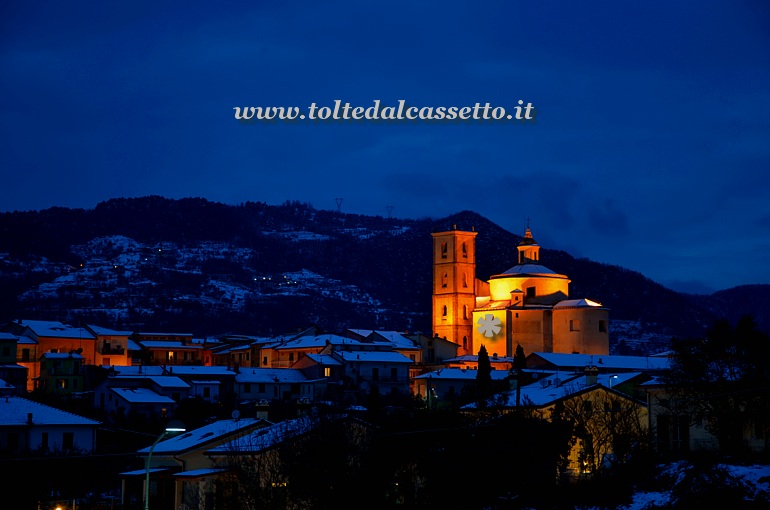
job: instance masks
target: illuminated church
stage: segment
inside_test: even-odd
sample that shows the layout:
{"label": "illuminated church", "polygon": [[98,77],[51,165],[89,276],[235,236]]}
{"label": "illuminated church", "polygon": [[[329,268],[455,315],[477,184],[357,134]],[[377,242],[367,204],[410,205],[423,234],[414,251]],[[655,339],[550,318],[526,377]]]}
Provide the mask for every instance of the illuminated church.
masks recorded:
{"label": "illuminated church", "polygon": [[482,344],[490,355],[513,356],[517,345],[521,345],[526,353],[543,352],[591,354],[609,354],[608,320],[609,310],[597,302],[587,299],[569,299],[569,278],[540,264],[540,247],[534,239],[528,226],[523,240],[518,244],[518,263],[502,273],[491,276],[486,282],[476,278],[475,243],[477,232],[454,230],[433,233],[433,302],[432,319],[434,335],[447,339],[459,345],[461,354],[477,354]]}

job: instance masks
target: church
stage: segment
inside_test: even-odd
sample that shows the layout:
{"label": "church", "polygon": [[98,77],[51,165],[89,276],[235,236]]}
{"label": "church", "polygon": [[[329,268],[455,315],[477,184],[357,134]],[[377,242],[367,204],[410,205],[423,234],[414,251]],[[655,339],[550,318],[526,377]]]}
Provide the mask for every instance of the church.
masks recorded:
{"label": "church", "polygon": [[433,335],[457,343],[460,354],[475,355],[483,344],[490,355],[513,356],[519,343],[527,354],[534,352],[571,353],[609,355],[608,308],[590,299],[569,299],[569,277],[555,272],[541,264],[540,249],[528,226],[522,240],[519,244],[517,264],[485,281],[476,278],[475,240],[478,232],[457,230],[454,225],[452,230],[433,233],[433,274],[432,315]]}

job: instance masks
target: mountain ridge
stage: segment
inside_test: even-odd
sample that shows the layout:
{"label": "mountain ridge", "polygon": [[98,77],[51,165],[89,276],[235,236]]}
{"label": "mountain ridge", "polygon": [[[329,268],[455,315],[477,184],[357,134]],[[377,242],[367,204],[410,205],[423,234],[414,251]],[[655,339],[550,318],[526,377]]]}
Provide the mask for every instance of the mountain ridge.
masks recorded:
{"label": "mountain ridge", "polygon": [[[400,219],[318,210],[308,204],[290,200],[278,206],[257,202],[228,205],[199,198],[172,199],[152,196],[111,199],[90,209],[53,208],[0,214],[0,320],[43,318],[67,321],[99,320],[107,327],[191,328],[205,335],[228,332],[274,334],[313,324],[332,331],[355,327],[430,332],[432,232],[454,228],[477,231],[477,277],[484,280],[514,265],[521,236],[511,233],[474,211],[463,210],[443,218]],[[571,278],[571,296],[592,298],[610,308],[611,341],[617,351],[645,352],[665,348],[666,338],[699,334],[717,318],[735,319],[744,313],[754,315],[761,329],[769,329],[761,308],[770,302],[770,285],[741,286],[705,296],[675,292],[633,270],[572,256],[568,252],[541,247],[543,264]],[[654,340],[641,338],[652,333]]]}

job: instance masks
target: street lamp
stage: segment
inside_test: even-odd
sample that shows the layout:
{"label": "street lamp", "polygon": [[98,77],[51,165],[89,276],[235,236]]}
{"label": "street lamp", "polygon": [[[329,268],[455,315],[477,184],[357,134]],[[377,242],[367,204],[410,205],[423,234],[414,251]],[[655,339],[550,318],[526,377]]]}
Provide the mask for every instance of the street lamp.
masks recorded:
{"label": "street lamp", "polygon": [[151,456],[155,447],[162,439],[168,435],[187,431],[184,425],[180,420],[171,420],[164,430],[151,446],[146,461],[145,496],[144,494],[145,507],[144,505],[145,510],[149,510],[149,491],[150,469]]}

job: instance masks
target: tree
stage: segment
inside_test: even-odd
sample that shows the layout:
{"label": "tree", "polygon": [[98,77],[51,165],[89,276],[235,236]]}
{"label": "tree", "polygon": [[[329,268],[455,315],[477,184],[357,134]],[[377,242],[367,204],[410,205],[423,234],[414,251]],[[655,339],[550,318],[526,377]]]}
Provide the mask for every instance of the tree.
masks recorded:
{"label": "tree", "polygon": [[690,417],[691,422],[703,421],[710,432],[716,436],[721,453],[732,454],[741,453],[743,446],[743,431],[746,427],[763,425],[765,429],[758,432],[757,437],[767,437],[770,420],[770,337],[757,329],[753,318],[744,315],[734,327],[726,320],[717,320],[703,338],[686,338],[672,341],[673,358],[671,367],[664,379],[668,386],[669,396],[660,403],[673,414]]}
{"label": "tree", "polygon": [[479,400],[480,404],[484,402],[486,398],[490,396],[492,391],[491,364],[485,345],[482,344],[478,354],[478,368],[476,376],[476,381]]}

